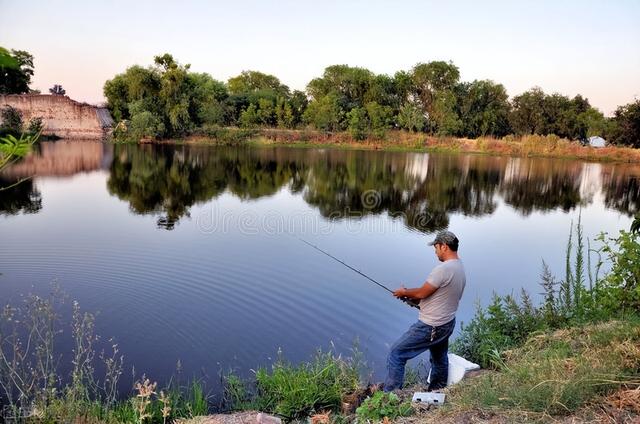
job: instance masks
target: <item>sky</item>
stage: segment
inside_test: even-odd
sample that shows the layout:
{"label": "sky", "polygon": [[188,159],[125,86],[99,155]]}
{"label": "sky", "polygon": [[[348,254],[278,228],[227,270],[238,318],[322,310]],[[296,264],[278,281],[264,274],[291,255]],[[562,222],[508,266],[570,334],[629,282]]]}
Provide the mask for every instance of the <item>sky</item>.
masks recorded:
{"label": "sky", "polygon": [[74,1],[0,0],[0,46],[27,51],[34,55],[35,69],[32,87],[46,93],[53,84],[62,84],[68,95],[76,100],[97,103],[105,101],[101,90],[105,81],[134,64],[150,66],[155,55],[169,52],[181,63],[189,63],[195,72],[206,72],[222,82],[244,70],[256,70],[275,75],[292,89],[303,89],[310,80],[321,75],[325,67],[336,64],[365,67],[376,73],[392,74],[400,70],[410,70],[416,63],[437,60],[451,61],[459,67],[462,80],[489,79],[503,84],[511,97],[538,85],[547,93],[557,92],[570,96],[581,94],[608,116],[618,107],[640,98],[640,1],[574,1],[566,0],[544,1],[304,1],[232,1]]}

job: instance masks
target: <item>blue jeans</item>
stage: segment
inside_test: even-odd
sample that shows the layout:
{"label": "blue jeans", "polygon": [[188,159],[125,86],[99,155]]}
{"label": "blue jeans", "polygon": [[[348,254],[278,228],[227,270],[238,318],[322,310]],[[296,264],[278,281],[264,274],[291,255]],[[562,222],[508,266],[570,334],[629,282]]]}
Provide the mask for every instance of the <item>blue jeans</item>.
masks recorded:
{"label": "blue jeans", "polygon": [[[387,392],[403,387],[406,362],[427,350],[430,350],[431,374],[429,390],[441,389],[446,386],[448,377],[448,341],[455,327],[455,319],[441,326],[433,327],[420,321],[412,325],[391,348],[387,362],[388,373],[383,390]],[[434,329],[433,338],[431,333]]]}

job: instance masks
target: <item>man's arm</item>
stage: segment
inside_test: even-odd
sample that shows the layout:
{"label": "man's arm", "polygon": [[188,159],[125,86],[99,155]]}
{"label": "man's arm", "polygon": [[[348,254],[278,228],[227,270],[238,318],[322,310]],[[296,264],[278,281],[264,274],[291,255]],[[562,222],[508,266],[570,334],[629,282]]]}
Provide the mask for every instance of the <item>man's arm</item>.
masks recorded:
{"label": "man's arm", "polygon": [[429,297],[438,289],[426,281],[422,287],[409,289],[402,287],[394,291],[393,294],[396,297],[400,298],[404,297],[417,300],[423,299]]}

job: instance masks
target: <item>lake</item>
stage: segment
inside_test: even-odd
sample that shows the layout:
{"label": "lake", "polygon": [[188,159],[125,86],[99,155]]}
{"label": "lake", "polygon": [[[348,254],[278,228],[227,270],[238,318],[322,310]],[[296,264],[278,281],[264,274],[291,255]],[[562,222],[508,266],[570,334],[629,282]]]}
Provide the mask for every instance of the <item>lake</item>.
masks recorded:
{"label": "lake", "polygon": [[[565,250],[571,224],[581,219],[586,236],[592,240],[602,230],[613,234],[630,226],[632,215],[640,210],[640,166],[590,163],[579,161],[447,154],[274,147],[231,147],[168,145],[123,145],[60,141],[41,143],[34,153],[0,177],[0,187],[24,178],[33,177],[0,195],[0,300],[16,305],[27,292],[47,294],[53,280],[86,311],[97,312],[96,330],[106,347],[112,336],[125,356],[125,383],[130,388],[132,364],[136,372],[162,382],[168,380],[180,359],[183,375],[207,378],[215,390],[221,370],[251,376],[251,369],[272,363],[279,352],[293,362],[309,359],[318,348],[349,354],[355,342],[363,352],[376,380],[383,378],[387,349],[417,317],[417,313],[374,284],[298,240],[305,239],[392,288],[402,284],[419,287],[438,261],[428,243],[439,229],[451,229],[460,239],[460,254],[467,271],[467,287],[458,312],[458,327],[473,316],[476,302],[487,303],[493,294],[519,293],[523,286],[538,300],[542,259],[559,278],[564,275]],[[59,348],[66,353],[71,346],[65,341]]]}

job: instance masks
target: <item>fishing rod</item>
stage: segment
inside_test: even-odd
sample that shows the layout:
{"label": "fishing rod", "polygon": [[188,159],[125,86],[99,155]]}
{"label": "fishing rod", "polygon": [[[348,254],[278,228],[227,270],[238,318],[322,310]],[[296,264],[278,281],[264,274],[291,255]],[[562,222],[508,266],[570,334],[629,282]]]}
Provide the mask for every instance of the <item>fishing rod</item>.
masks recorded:
{"label": "fishing rod", "polygon": [[[357,269],[351,266],[340,259],[334,256],[328,252],[309,242],[299,237],[297,237],[300,241],[338,262],[353,271],[372,282],[380,287],[393,294],[393,291],[384,285]],[[406,297],[402,297],[398,299],[415,308],[419,308],[418,302],[413,299],[410,299]]]}

